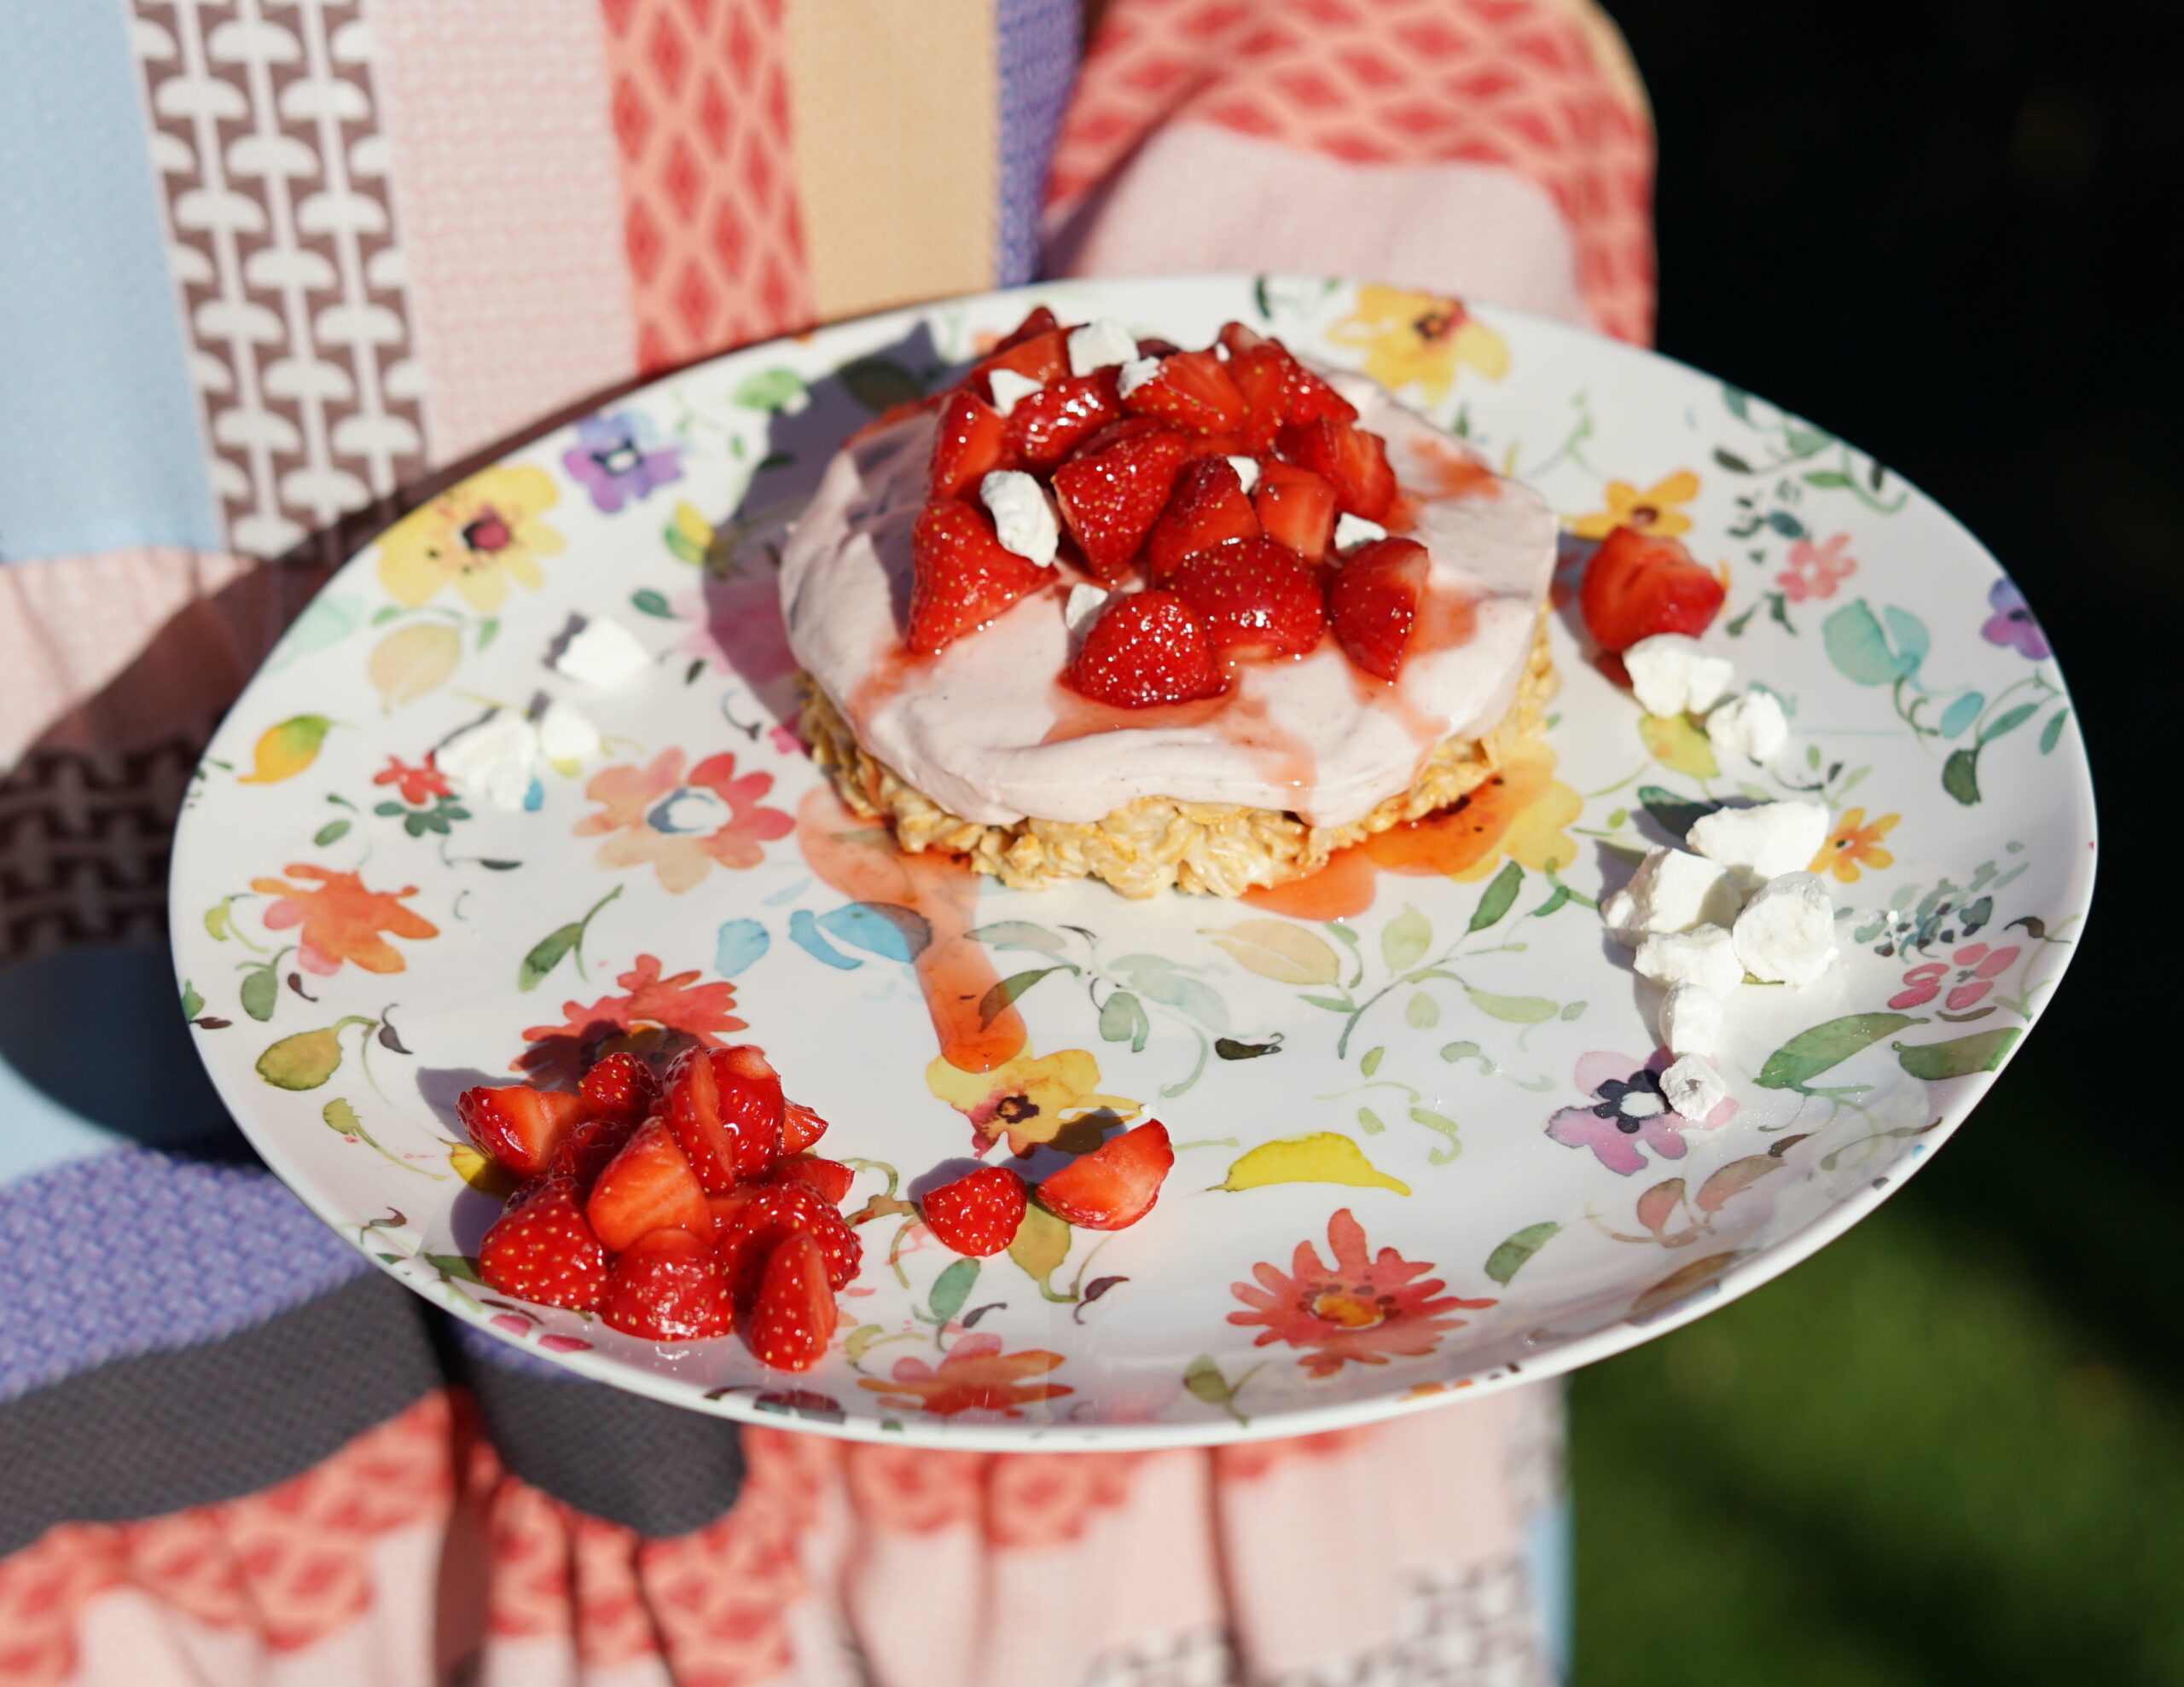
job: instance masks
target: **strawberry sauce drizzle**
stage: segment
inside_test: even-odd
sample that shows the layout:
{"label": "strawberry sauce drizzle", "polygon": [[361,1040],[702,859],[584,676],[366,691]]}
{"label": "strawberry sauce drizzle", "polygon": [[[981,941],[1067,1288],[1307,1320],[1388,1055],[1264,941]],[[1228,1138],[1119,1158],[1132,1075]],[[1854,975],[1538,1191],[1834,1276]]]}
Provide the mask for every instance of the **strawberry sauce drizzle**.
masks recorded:
{"label": "strawberry sauce drizzle", "polygon": [[1256,757],[1263,776],[1271,784],[1300,791],[1310,790],[1316,780],[1316,760],[1309,743],[1271,722],[1264,700],[1239,684],[1221,696],[1186,703],[1126,709],[1099,702],[1057,681],[1048,687],[1048,703],[1055,721],[1040,742],[1051,745],[1117,731],[1210,728],[1228,743]]}
{"label": "strawberry sauce drizzle", "polygon": [[981,1017],[980,1004],[1001,978],[985,949],[967,933],[976,925],[977,877],[959,858],[936,853],[909,855],[899,852],[884,825],[861,820],[844,808],[828,786],[810,790],[799,805],[797,841],[807,863],[835,892],[857,901],[882,902],[912,909],[928,921],[932,940],[913,964],[944,1058],[967,1073],[990,1071],[1022,1051],[1029,1037],[1024,1021],[1014,1006],[1005,1007],[989,1021]]}

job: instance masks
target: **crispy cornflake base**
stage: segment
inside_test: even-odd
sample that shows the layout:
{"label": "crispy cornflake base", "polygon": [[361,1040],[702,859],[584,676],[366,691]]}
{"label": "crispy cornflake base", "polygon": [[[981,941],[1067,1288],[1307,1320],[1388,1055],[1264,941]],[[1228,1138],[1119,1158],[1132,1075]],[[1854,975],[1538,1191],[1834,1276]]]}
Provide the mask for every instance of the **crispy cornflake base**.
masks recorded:
{"label": "crispy cornflake base", "polygon": [[846,806],[863,818],[887,822],[907,853],[937,851],[962,855],[972,867],[1017,889],[1038,890],[1077,877],[1099,878],[1130,897],[1147,898],[1170,886],[1191,893],[1229,896],[1298,878],[1318,870],[1333,852],[1378,832],[1447,808],[1492,775],[1519,745],[1537,733],[1546,704],[1557,688],[1543,617],[1512,704],[1500,722],[1480,739],[1447,739],[1435,748],[1414,786],[1385,800],[1357,820],[1335,826],[1312,826],[1287,811],[1239,805],[1197,803],[1157,797],[1137,799],[1090,823],[1026,819],[1008,825],[981,825],[945,810],[858,745],[851,728],[820,690],[802,675],[801,731]]}

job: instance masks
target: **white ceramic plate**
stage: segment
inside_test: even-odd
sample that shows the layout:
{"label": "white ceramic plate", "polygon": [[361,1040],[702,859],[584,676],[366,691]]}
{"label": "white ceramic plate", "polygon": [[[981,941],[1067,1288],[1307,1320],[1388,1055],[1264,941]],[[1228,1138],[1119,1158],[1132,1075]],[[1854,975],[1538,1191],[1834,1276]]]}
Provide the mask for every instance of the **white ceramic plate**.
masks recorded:
{"label": "white ceramic plate", "polygon": [[[1515,314],[1312,279],[1205,278],[1058,284],[891,314],[741,351],[677,374],[510,455],[364,548],[294,625],[216,737],[197,776],[174,855],[174,949],[201,1051],[222,1094],[268,1162],[328,1223],[435,1303],[585,1376],[722,1415],[963,1447],[1148,1446],[1324,1429],[1572,1367],[1635,1344],[1768,1280],[1855,1223],[1956,1128],[2022,1040],[2073,953],[2093,881],[2094,809],[2078,729],[2046,645],[1990,555],[1947,514],[1852,448],[1772,406],[1655,356]],[[797,741],[772,572],[782,527],[845,433],[1013,326],[1032,302],[1200,345],[1229,316],[1270,327],[1304,355],[1368,371],[1542,491],[1565,520],[1568,571],[1615,519],[1653,521],[1728,574],[1730,600],[1706,641],[1785,700],[1794,737],[1769,768],[1742,763],[1687,722],[1647,721],[1554,629],[1564,683],[1546,745],[1470,814],[1469,844],[1321,886],[1329,921],[1181,896],[1132,904],[1098,886],[1027,895],[901,867],[836,810]],[[1166,1122],[1180,1151],[1155,1213],[1112,1237],[1034,1226],[1013,1255],[960,1262],[880,1199],[834,1351],[805,1377],[765,1372],[737,1339],[667,1348],[493,1296],[467,1265],[498,1202],[468,1186],[453,1097],[529,1059],[566,1069],[580,1039],[661,1026],[763,1043],[799,1096],[834,1122],[822,1151],[860,1164],[852,1209],[961,1168],[996,1108],[1042,1139],[1098,1106]],[[1828,803],[1844,965],[1809,989],[1741,988],[1720,1054],[1734,1104],[1703,1122],[1666,1115],[1647,1075],[1649,1003],[1589,903],[1698,803],[1798,793]],[[568,704],[605,737],[559,763],[542,757],[514,810],[437,788],[427,753],[493,706],[531,709]],[[549,665],[577,617],[619,621],[648,654],[639,678],[601,692]],[[991,1014],[956,1029],[999,1066],[981,1076],[944,1064],[924,984],[969,979]]]}

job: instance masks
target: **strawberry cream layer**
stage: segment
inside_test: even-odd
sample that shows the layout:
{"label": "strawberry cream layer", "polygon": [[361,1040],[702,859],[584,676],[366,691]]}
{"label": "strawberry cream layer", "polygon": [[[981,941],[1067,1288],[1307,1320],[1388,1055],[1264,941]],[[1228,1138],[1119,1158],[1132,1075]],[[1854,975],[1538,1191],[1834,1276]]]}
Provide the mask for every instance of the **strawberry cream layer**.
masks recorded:
{"label": "strawberry cream layer", "polygon": [[1477,467],[1441,432],[1366,380],[1330,377],[1361,412],[1358,426],[1385,436],[1411,524],[1390,523],[1427,548],[1428,589],[1398,681],[1388,684],[1358,671],[1329,636],[1302,659],[1242,664],[1230,693],[1200,702],[1127,710],[1094,702],[1060,682],[1075,643],[1064,610],[1076,574],[1062,566],[1054,585],[1016,602],[990,624],[930,658],[911,656],[901,644],[912,584],[912,530],[926,499],[934,419],[922,415],[866,437],[837,456],[793,535],[782,563],[783,607],[791,649],[869,753],[952,814],[984,825],[1008,825],[1026,817],[1089,823],[1141,797],[1288,810],[1312,826],[1345,825],[1411,786],[1438,742],[1484,734],[1509,709],[1531,648],[1555,558],[1555,520],[1536,493]]}

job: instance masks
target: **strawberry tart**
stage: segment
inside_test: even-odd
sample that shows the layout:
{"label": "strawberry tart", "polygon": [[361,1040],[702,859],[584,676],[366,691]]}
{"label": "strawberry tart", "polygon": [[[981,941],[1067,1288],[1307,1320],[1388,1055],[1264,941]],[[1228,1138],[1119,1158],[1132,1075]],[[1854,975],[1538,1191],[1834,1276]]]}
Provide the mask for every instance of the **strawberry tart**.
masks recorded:
{"label": "strawberry tart", "polygon": [[1308,368],[1278,342],[1232,322],[1201,351],[1136,339],[1108,322],[1066,328],[1041,307],[950,391],[865,431],[832,462],[784,554],[781,586],[789,642],[805,674],[804,732],[851,809],[891,825],[903,849],[947,851],[1020,889],[1090,876],[1138,897],[1167,888],[1229,896],[1311,873],[1337,849],[1458,803],[1536,729],[1555,681],[1542,630],[1557,525],[1536,494],[1486,469],[1455,441],[1363,378]]}

